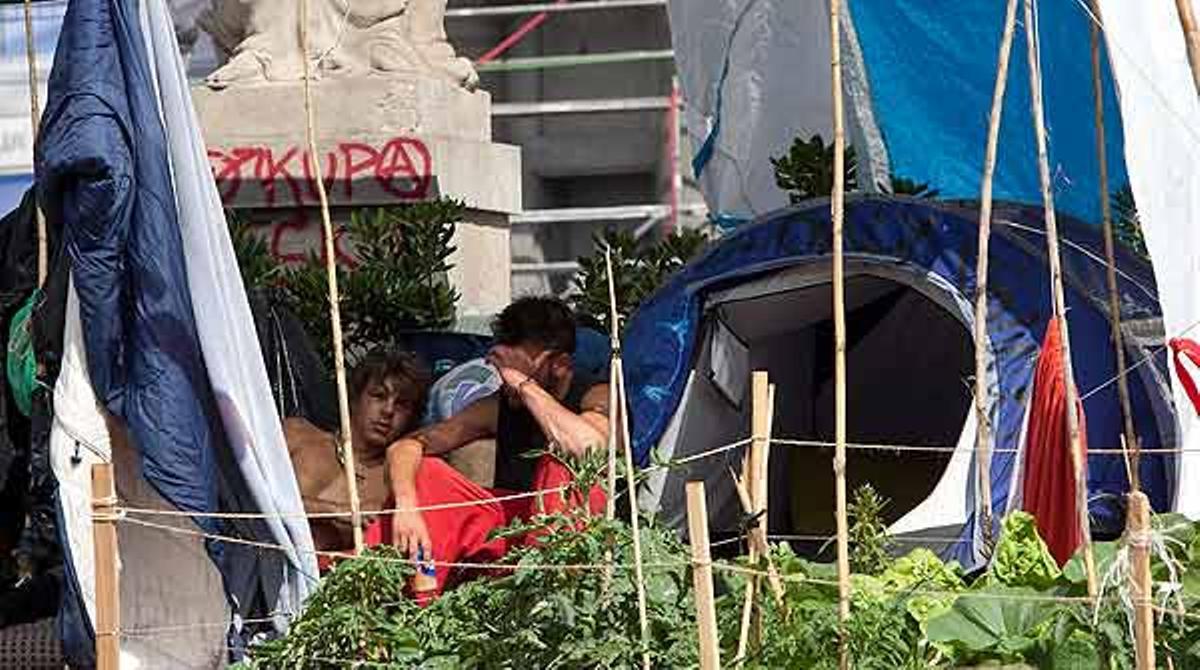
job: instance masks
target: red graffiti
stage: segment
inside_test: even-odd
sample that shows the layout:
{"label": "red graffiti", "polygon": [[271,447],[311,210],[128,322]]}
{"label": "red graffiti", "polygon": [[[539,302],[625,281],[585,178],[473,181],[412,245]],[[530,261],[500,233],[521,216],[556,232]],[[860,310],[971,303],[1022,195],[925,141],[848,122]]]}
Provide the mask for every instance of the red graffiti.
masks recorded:
{"label": "red graffiti", "polygon": [[[420,200],[428,197],[433,183],[431,152],[421,140],[407,137],[396,137],[379,147],[357,142],[344,142],[325,154],[320,168],[326,189],[333,198],[335,188],[341,187],[337,194],[351,202],[355,196],[354,188],[365,181],[374,183],[386,194],[402,200]],[[319,202],[311,155],[299,147],[275,148],[260,146],[245,146],[226,149],[209,148],[208,155],[223,201],[228,204],[233,203],[248,182],[258,184],[266,205],[312,205]]]}
{"label": "red graffiti", "polygon": [[[316,252],[319,259],[323,262],[326,257],[319,215],[311,210],[301,209],[270,210],[276,212],[286,212],[277,218],[273,217],[265,221],[255,221],[254,226],[268,243],[269,250],[277,261],[287,264],[304,263],[309,257],[311,252]],[[356,266],[357,262],[344,237],[345,229],[340,227],[335,229],[334,243],[335,255],[339,264],[350,267]]]}

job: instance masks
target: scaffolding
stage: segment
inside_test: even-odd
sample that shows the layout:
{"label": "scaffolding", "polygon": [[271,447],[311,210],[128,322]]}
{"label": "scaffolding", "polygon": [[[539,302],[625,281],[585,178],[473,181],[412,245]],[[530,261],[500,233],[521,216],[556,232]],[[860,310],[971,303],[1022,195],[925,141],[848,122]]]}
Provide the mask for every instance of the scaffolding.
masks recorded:
{"label": "scaffolding", "polygon": [[[598,207],[576,207],[528,210],[512,218],[513,227],[608,223],[629,226],[638,240],[658,231],[666,234],[680,226],[682,217],[707,217],[706,209],[700,204],[683,205],[684,178],[680,170],[683,103],[674,79],[670,89],[657,96],[596,98],[496,103],[491,111],[494,119],[546,118],[574,115],[662,112],[667,130],[661,147],[669,171],[665,193],[660,203],[636,203]],[[447,20],[461,21],[501,17],[528,17],[512,34],[482,57],[476,66],[481,73],[499,73],[541,71],[569,68],[589,69],[608,65],[673,61],[672,49],[646,49],[580,54],[545,55],[501,58],[501,55],[555,14],[587,12],[609,12],[633,9],[666,10],[667,0],[559,0],[555,2],[472,7],[451,7],[446,10]],[[512,275],[572,275],[580,269],[576,261],[547,260],[542,262],[513,262]]]}

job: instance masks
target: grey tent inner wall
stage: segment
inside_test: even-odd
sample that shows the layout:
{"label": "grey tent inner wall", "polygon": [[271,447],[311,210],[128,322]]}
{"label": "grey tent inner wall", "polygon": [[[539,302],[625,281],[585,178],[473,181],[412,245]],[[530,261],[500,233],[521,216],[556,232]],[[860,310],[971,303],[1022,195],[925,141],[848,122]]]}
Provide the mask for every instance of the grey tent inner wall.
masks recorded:
{"label": "grey tent inner wall", "polygon": [[[768,370],[777,389],[774,437],[828,442],[833,440],[832,300],[827,263],[807,263],[710,296],[706,302],[697,361],[674,420],[659,448],[676,459],[741,440],[749,435],[751,411],[748,380],[729,398],[730,384],[712,360],[730,360],[725,350],[745,347],[745,370]],[[847,308],[851,334],[848,353],[848,423],[851,442],[952,446],[957,443],[970,405],[973,348],[961,297],[913,269],[859,259],[848,267]],[[769,527],[772,533],[825,535],[833,531],[834,486],[831,447],[775,447],[771,452]],[[890,524],[930,494],[949,461],[949,454],[922,454],[851,450],[848,463],[850,487],[869,480],[890,500],[886,518]],[[717,535],[736,532],[742,514],[728,469],[740,470],[743,448],[690,463],[671,471],[664,480],[658,507],[666,524],[684,527],[684,483],[690,479],[704,479],[709,495],[710,524]]]}

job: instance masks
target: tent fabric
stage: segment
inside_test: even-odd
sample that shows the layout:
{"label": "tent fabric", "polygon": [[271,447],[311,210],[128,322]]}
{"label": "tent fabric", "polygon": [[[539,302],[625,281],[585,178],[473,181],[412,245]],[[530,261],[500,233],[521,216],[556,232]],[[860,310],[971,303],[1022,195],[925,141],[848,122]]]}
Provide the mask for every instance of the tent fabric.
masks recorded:
{"label": "tent fabric", "polygon": [[[1023,479],[1023,509],[1035,517],[1040,535],[1061,567],[1067,562],[1081,543],[1082,537],[1076,495],[1077,487],[1067,423],[1066,405],[1066,386],[1062,353],[1062,341],[1058,320],[1053,318],[1047,327],[1035,374],[1025,455]],[[1086,419],[1080,402],[1079,411],[1082,450],[1086,458]]]}
{"label": "tent fabric", "polygon": [[[779,211],[727,236],[675,275],[637,310],[627,329],[624,348],[629,383],[634,455],[645,466],[677,417],[684,390],[700,362],[705,299],[713,293],[804,263],[827,262],[831,246],[828,203],[815,200],[805,206]],[[998,203],[994,212],[988,331],[996,383],[991,466],[994,514],[1003,515],[1019,500],[1018,457],[1012,450],[1022,445],[1036,355],[1051,311],[1041,208]],[[896,197],[858,196],[847,199],[845,240],[848,262],[906,267],[936,277],[965,297],[973,294],[978,214],[970,203],[940,203]],[[1089,444],[1118,448],[1122,423],[1113,378],[1115,355],[1109,342],[1103,248],[1098,231],[1063,215],[1063,261],[1077,382],[1086,397]],[[1169,401],[1164,400],[1166,357],[1135,349],[1129,360],[1150,360],[1131,378],[1135,423],[1145,447],[1173,445],[1176,433]],[[1127,320],[1154,319],[1159,313],[1151,268],[1122,248],[1118,255],[1122,316]],[[1114,454],[1093,454],[1087,463],[1093,516],[1107,523],[1120,516],[1119,497],[1127,486],[1124,461]],[[1141,479],[1157,510],[1169,508],[1175,484],[1172,458],[1160,454],[1141,460]],[[974,563],[971,549],[960,547],[956,556],[966,564]],[[719,447],[701,440],[686,446],[696,450]],[[962,532],[965,540],[975,536],[973,520]]]}
{"label": "tent fabric", "polygon": [[280,416],[276,410],[253,319],[191,97],[169,10],[164,0],[140,0],[141,31],[167,143],[165,155],[170,169],[187,274],[186,286],[196,315],[195,324],[204,364],[224,430],[227,450],[219,448],[220,468],[226,481],[222,506],[237,511],[256,511],[275,516],[243,529],[258,539],[286,547],[286,553],[258,551],[246,546],[228,546],[229,561],[234,562],[242,585],[229,584],[237,602],[248,605],[260,596],[270,612],[295,613],[314,585],[313,578],[317,573],[313,542],[307,520],[295,515],[304,508],[284,437]]}
{"label": "tent fabric", "polygon": [[[828,3],[783,0],[670,0],[671,35],[686,106],[688,132],[697,162],[706,164],[698,179],[710,212],[744,221],[786,204],[768,159],[783,154],[795,137],[820,133],[830,143],[832,117]],[[863,164],[868,190],[890,174],[930,184],[943,198],[977,198],[1005,3],[914,1],[849,3],[842,18],[844,86],[851,143]],[[1091,123],[1080,123],[1080,110],[1092,110],[1088,17],[1084,2],[1038,2],[1050,155],[1058,207],[1088,222],[1099,222],[1096,163]],[[995,197],[1035,203],[1041,200],[1029,105],[1029,86],[1023,34],[1015,38],[995,177]],[[1114,188],[1125,182],[1121,114],[1105,67],[1109,173]],[[1177,24],[1135,29],[1121,19],[1126,43],[1139,45],[1149,33],[1179,32]],[[1143,11],[1139,4],[1108,0],[1129,15]]]}
{"label": "tent fabric", "polygon": [[277,411],[281,418],[299,417],[328,432],[336,432],[339,421],[334,383],[325,369],[314,346],[296,315],[290,311],[274,291],[260,288],[250,293],[250,307]]}
{"label": "tent fabric", "polygon": [[[1100,0],[1099,5],[1109,60],[1115,73],[1126,137],[1124,154],[1146,244],[1155,267],[1162,296],[1164,326],[1167,338],[1198,338],[1196,329],[1200,322],[1200,293],[1195,289],[1200,270],[1200,232],[1193,223],[1200,218],[1200,103],[1188,63],[1187,51],[1176,8],[1170,3],[1130,3],[1117,0]],[[1180,411],[1183,452],[1179,464],[1182,479],[1190,482],[1200,477],[1200,419],[1194,411]],[[1200,518],[1200,486],[1180,487],[1175,508],[1192,518]],[[1174,379],[1175,403],[1182,409],[1190,403],[1179,379]]]}

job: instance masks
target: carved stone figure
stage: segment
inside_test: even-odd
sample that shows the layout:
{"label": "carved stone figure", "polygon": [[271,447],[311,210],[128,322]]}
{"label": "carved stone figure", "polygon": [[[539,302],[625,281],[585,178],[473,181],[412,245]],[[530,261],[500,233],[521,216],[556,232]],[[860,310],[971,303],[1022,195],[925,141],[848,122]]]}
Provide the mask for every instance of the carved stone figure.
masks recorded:
{"label": "carved stone figure", "polygon": [[[444,77],[471,90],[479,81],[471,62],[457,56],[444,31],[445,0],[310,0],[308,32],[309,58],[322,76],[358,75],[374,71],[426,73]],[[198,22],[213,37],[214,42],[230,56],[227,62],[208,77],[207,84],[214,89],[247,82],[299,80],[303,77],[299,31],[300,8],[298,0],[211,0],[211,5]]]}

